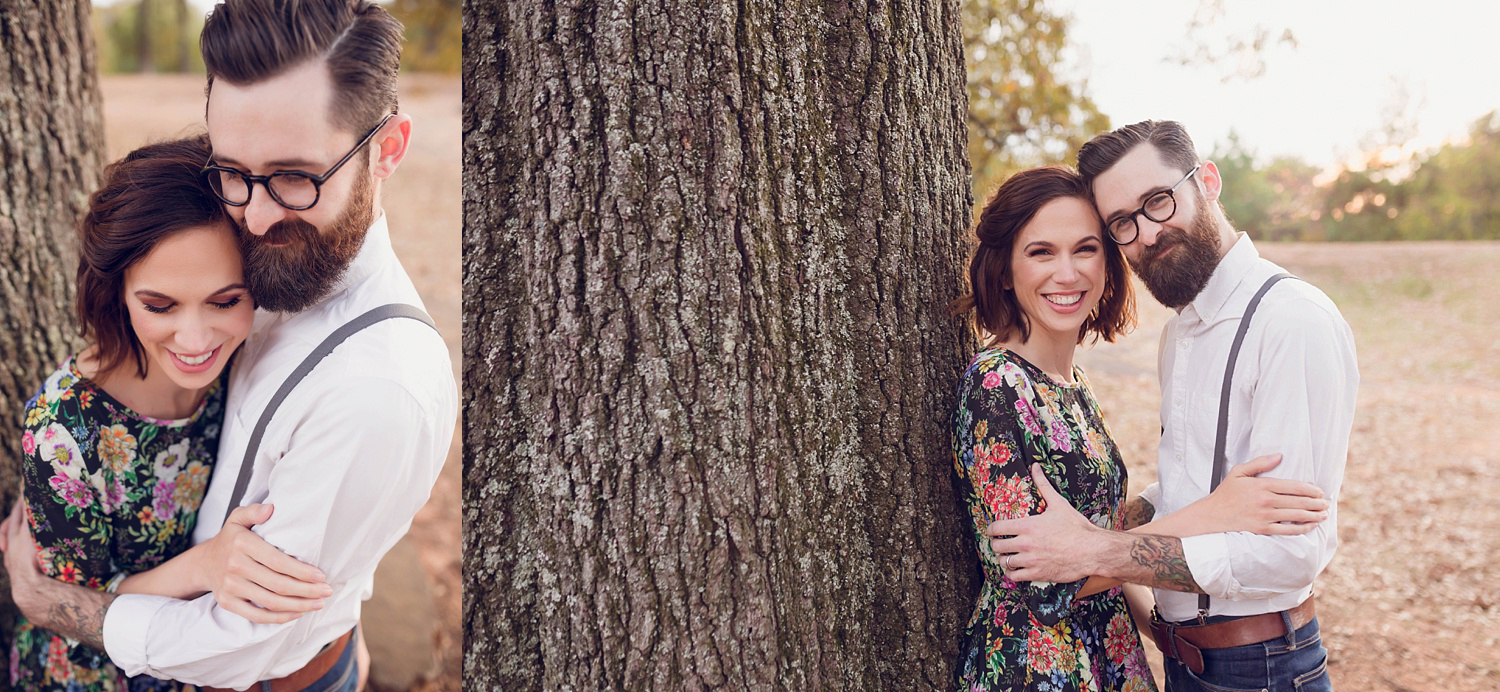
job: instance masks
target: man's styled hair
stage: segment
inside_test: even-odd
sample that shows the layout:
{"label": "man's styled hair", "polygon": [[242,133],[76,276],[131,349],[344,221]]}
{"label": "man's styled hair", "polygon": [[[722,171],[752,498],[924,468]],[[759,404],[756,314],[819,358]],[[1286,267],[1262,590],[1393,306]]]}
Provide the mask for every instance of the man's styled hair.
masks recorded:
{"label": "man's styled hair", "polygon": [[385,114],[397,112],[397,80],[403,35],[402,24],[372,0],[223,0],[207,17],[199,42],[208,75],[206,94],[210,94],[217,79],[236,85],[246,85],[269,79],[314,58],[326,64],[334,89],[330,117],[338,128],[357,133],[374,126]]}
{"label": "man's styled hair", "polygon": [[[1030,326],[1013,290],[1006,286],[1012,283],[1011,270],[1016,240],[1022,230],[1046,204],[1058,199],[1074,198],[1093,209],[1086,186],[1076,171],[1063,166],[1048,166],[1024,170],[1012,176],[999,186],[987,202],[974,229],[977,242],[971,257],[968,274],[970,293],[950,303],[950,315],[960,315],[973,312],[971,325],[977,339],[986,334],[1005,341],[1017,333],[1023,341],[1030,339]],[[1135,308],[1128,267],[1120,246],[1106,239],[1101,226],[1100,241],[1105,258],[1105,282],[1098,305],[1080,327],[1079,344],[1089,337],[1111,341],[1134,326]]]}
{"label": "man's styled hair", "polygon": [[1186,173],[1199,163],[1199,158],[1191,138],[1181,124],[1175,121],[1147,120],[1122,127],[1096,136],[1083,145],[1078,152],[1078,170],[1086,184],[1091,188],[1094,179],[1117,163],[1121,158],[1140,144],[1149,143],[1156,148],[1163,162]]}
{"label": "man's styled hair", "polygon": [[206,134],[192,137],[150,144],[137,149],[105,168],[102,184],[89,198],[88,209],[81,222],[76,308],[82,335],[94,343],[101,373],[109,373],[132,359],[141,378],[146,376],[146,361],[143,349],[134,332],[124,298],[125,270],[148,255],[162,239],[181,231],[222,223],[228,231],[228,216],[200,173],[211,152]]}

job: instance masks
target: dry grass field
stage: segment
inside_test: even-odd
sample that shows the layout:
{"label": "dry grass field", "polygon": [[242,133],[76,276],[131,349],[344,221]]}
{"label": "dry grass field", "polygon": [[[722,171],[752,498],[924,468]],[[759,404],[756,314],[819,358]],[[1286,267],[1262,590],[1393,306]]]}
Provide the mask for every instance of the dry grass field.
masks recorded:
{"label": "dry grass field", "polygon": [[[412,147],[392,180],[384,188],[383,205],[390,222],[393,244],[448,345],[456,376],[460,373],[460,300],[461,168],[460,83],[457,76],[414,75],[403,79],[400,89],[402,110],[414,116]],[[459,690],[461,677],[460,478],[459,440],[456,430],[452,447],[432,497],[416,517],[407,539],[397,546],[377,576],[376,600],[366,607],[365,626],[370,630],[373,616],[381,616],[390,646],[409,659],[402,666],[420,671],[415,690]],[[102,78],[108,158],[112,160],[145,143],[199,131],[203,128],[203,77],[175,75],[129,75]],[[383,633],[367,632],[372,642]],[[420,570],[410,570],[410,562],[420,563]]]}
{"label": "dry grass field", "polygon": [[[1319,612],[1335,687],[1346,690],[1500,690],[1500,601],[1491,585],[1500,577],[1500,465],[1496,464],[1500,435],[1500,242],[1474,243],[1257,244],[1264,256],[1323,289],[1340,307],[1356,337],[1362,378],[1341,501],[1338,554],[1316,585]],[[1122,342],[1095,347],[1081,359],[1130,466],[1134,489],[1153,480],[1159,397],[1154,371],[1157,339],[1169,313],[1142,290],[1141,326]]]}

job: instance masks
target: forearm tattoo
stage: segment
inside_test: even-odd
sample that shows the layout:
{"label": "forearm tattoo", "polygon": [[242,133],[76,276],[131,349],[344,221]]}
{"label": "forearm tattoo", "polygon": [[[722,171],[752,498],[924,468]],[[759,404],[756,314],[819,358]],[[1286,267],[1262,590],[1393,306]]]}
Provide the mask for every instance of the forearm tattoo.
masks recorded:
{"label": "forearm tattoo", "polygon": [[1152,535],[1144,535],[1134,538],[1130,553],[1131,560],[1136,564],[1149,570],[1153,580],[1150,586],[1169,590],[1203,594],[1202,588],[1195,583],[1184,557],[1180,538]]}
{"label": "forearm tattoo", "polygon": [[46,628],[75,639],[86,645],[101,651],[105,650],[102,630],[105,615],[115,596],[114,594],[83,592],[91,598],[74,600],[64,599],[54,602],[48,612]]}
{"label": "forearm tattoo", "polygon": [[1123,525],[1119,529],[1127,531],[1144,525],[1153,520],[1155,511],[1153,505],[1143,497],[1136,496],[1126,503],[1123,519]]}

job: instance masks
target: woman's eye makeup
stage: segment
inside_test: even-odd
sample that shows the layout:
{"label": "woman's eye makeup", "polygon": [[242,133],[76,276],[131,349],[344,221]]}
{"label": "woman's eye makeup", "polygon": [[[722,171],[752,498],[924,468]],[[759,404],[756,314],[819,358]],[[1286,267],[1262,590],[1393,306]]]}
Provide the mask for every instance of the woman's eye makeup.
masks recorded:
{"label": "woman's eye makeup", "polygon": [[[241,293],[226,299],[220,300],[211,300],[207,303],[214,307],[226,310],[231,309],[239,305],[244,299],[246,294]],[[147,302],[143,301],[141,304],[143,309],[150,313],[161,314],[169,312],[176,304],[176,302]]]}
{"label": "woman's eye makeup", "polygon": [[220,301],[212,302],[213,305],[221,309],[230,309],[238,305],[244,299],[244,293],[233,297],[225,301]]}

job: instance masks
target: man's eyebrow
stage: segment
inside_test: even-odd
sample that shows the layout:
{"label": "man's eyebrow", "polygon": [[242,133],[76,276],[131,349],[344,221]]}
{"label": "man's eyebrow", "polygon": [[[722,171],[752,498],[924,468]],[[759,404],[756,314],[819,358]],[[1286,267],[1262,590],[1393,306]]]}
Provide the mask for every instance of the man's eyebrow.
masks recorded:
{"label": "man's eyebrow", "polygon": [[[298,158],[280,159],[267,162],[266,167],[279,169],[298,168],[308,168],[320,166],[319,162]],[[249,169],[244,164],[232,158],[215,154],[212,160],[215,164],[238,169]]]}
{"label": "man's eyebrow", "polygon": [[[1141,206],[1151,196],[1170,189],[1170,186],[1158,186],[1149,189],[1138,196],[1137,201]],[[1121,209],[1113,212],[1104,218],[1104,224],[1107,225],[1111,224],[1127,213],[1138,211],[1138,208],[1129,210]]]}

